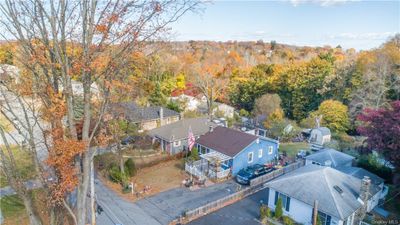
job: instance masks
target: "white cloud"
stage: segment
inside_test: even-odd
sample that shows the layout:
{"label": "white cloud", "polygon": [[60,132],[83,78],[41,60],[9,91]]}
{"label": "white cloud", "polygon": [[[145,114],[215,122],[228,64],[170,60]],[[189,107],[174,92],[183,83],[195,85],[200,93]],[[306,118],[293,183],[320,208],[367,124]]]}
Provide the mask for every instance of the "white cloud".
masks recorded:
{"label": "white cloud", "polygon": [[327,7],[335,5],[343,4],[345,3],[358,1],[360,0],[290,0],[290,1],[293,6],[297,6],[301,4],[311,3],[313,4],[317,4],[323,7]]}
{"label": "white cloud", "polygon": [[397,33],[395,32],[384,32],[380,33],[343,33],[335,35],[329,35],[328,38],[331,39],[350,40],[384,40],[391,36],[393,36]]}

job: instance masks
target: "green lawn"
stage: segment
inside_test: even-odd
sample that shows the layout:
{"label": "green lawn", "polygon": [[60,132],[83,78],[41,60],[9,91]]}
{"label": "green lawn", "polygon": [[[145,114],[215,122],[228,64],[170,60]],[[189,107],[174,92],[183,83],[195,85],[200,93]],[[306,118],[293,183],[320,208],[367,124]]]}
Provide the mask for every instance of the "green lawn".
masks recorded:
{"label": "green lawn", "polygon": [[11,195],[13,196],[7,196],[0,198],[0,200],[1,210],[4,218],[14,218],[25,214],[25,208],[23,203],[21,199],[15,195]]}
{"label": "green lawn", "polygon": [[[35,168],[31,157],[29,153],[29,152],[20,149],[15,147],[12,148],[13,155],[17,165],[17,169],[20,173],[21,177],[25,180],[33,179],[35,176]],[[0,188],[8,185],[6,177],[0,171]],[[5,152],[7,156],[7,151],[5,151]]]}
{"label": "green lawn", "polygon": [[299,151],[301,150],[305,150],[309,151],[309,144],[304,142],[288,142],[286,143],[280,143],[279,146],[279,152],[281,153],[286,152],[286,153],[290,158],[294,158]]}

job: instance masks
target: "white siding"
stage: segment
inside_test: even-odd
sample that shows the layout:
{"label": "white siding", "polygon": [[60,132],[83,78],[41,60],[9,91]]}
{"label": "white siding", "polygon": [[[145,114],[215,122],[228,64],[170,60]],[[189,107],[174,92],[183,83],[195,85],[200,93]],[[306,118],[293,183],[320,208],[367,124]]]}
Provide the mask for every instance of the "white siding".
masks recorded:
{"label": "white siding", "polygon": [[[312,215],[313,207],[303,202],[293,198],[290,198],[290,204],[289,213],[285,210],[283,210],[284,214],[285,215],[290,217],[298,223],[306,225],[311,225],[312,223]],[[269,194],[268,207],[272,209],[273,210],[275,210],[275,203],[274,205],[276,191],[274,189],[270,188],[269,190]],[[331,225],[343,225],[343,221],[331,216]]]}

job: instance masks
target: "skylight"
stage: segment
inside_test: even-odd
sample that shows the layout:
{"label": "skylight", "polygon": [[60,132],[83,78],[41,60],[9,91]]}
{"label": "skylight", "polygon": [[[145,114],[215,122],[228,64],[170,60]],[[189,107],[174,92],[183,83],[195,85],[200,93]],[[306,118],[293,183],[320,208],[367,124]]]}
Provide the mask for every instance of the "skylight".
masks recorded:
{"label": "skylight", "polygon": [[335,185],[333,186],[336,191],[340,194],[344,193],[343,192],[343,191],[339,186]]}

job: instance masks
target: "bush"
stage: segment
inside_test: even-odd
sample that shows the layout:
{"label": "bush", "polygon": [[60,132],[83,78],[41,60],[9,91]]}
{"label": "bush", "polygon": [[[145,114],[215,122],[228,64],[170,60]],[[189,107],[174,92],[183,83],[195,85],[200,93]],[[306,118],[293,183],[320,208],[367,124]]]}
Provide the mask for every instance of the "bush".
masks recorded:
{"label": "bush", "polygon": [[108,170],[109,177],[112,182],[119,183],[123,185],[128,182],[128,176],[127,178],[126,174],[121,172],[119,167],[118,167],[115,163],[111,165]]}
{"label": "bush", "polygon": [[198,151],[199,150],[195,147],[194,146],[190,152],[190,160],[195,161],[199,160],[200,159]]}
{"label": "bush", "polygon": [[294,225],[295,224],[294,220],[287,216],[283,216],[282,219],[284,225]]}
{"label": "bush", "polygon": [[277,202],[275,210],[275,218],[280,219],[282,218],[283,214],[282,199],[279,197],[277,201]]}
{"label": "bush", "polygon": [[125,163],[125,173],[129,176],[131,177],[136,175],[137,169],[136,171],[136,167],[134,162],[130,157]]}
{"label": "bush", "polygon": [[260,219],[263,220],[266,218],[271,217],[271,212],[269,208],[268,209],[267,205],[263,204],[260,207]]}
{"label": "bush", "polygon": [[378,161],[377,157],[372,154],[367,155],[369,156],[361,156],[357,163],[357,166],[365,169],[372,173],[373,173],[384,179],[386,182],[391,183],[393,178],[393,170],[388,167],[381,165]]}

